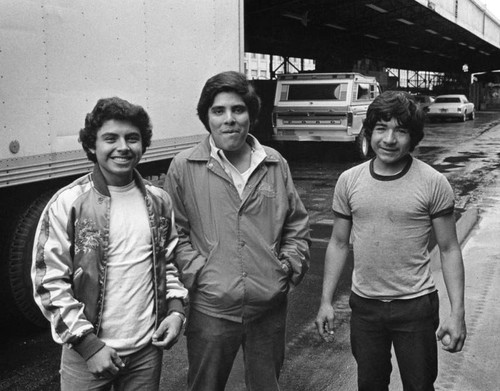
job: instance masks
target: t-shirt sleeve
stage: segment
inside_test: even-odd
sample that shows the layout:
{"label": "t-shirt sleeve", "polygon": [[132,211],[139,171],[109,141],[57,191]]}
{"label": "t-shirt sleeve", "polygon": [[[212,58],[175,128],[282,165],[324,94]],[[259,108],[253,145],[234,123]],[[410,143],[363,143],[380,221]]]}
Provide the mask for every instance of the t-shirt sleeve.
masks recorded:
{"label": "t-shirt sleeve", "polygon": [[352,213],[349,201],[348,192],[348,182],[346,173],[340,174],[340,176],[336,184],[334,192],[332,208],[335,216],[349,220],[352,220]]}
{"label": "t-shirt sleeve", "polygon": [[444,175],[440,174],[436,176],[434,186],[432,186],[432,193],[430,209],[430,213],[431,219],[450,214],[454,212],[454,193],[452,188],[450,184]]}

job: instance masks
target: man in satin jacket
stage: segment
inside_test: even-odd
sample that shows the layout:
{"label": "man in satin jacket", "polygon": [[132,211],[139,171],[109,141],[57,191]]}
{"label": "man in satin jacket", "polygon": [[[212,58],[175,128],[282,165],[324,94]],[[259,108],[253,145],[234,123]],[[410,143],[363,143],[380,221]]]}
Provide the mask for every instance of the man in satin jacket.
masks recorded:
{"label": "man in satin jacket", "polygon": [[61,389],[70,391],[83,389],[108,390],[112,384],[115,390],[134,389],[157,390],[159,386],[163,348],[169,349],[176,342],[185,319],[183,302],[187,296],[187,291],[179,281],[177,269],[171,258],[178,240],[171,199],[166,192],[142,179],[135,168],[151,141],[152,131],[149,117],[143,108],[116,97],[100,99],[91,113],[87,114],[84,127],[80,132],[80,140],[89,159],[95,163],[93,171],[60,190],[51,199],[43,212],[35,235],[32,273],[35,300],[51,324],[54,341],[63,345],[61,363]]}

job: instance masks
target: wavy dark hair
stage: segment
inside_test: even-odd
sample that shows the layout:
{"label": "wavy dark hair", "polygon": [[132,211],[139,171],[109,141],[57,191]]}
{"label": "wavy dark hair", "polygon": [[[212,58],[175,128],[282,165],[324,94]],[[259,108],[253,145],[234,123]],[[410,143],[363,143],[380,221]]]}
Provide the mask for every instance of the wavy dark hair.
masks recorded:
{"label": "wavy dark hair", "polygon": [[227,71],[218,74],[208,79],[203,88],[197,106],[197,114],[206,129],[211,132],[209,125],[208,112],[218,94],[222,92],[234,92],[240,96],[248,108],[250,121],[250,131],[256,125],[259,114],[261,105],[260,99],[251,83],[249,82],[244,74],[234,71]]}
{"label": "wavy dark hair", "polygon": [[144,153],[151,143],[152,133],[152,125],[149,116],[142,106],[136,105],[118,97],[113,97],[99,99],[92,111],[86,115],[84,128],[79,131],[79,139],[87,155],[88,159],[95,163],[97,161],[95,155],[90,149],[95,149],[97,133],[106,121],[111,120],[125,121],[130,123],[139,129],[142,141],[142,152]]}
{"label": "wavy dark hair", "polygon": [[411,141],[410,146],[410,151],[413,151],[414,149],[424,137],[424,130],[425,114],[418,106],[415,100],[409,93],[401,91],[385,91],[374,99],[368,109],[366,117],[363,124],[366,138],[370,141],[373,130],[377,122],[381,120],[385,121],[389,121],[393,118],[397,119],[399,125],[409,130],[410,137]]}

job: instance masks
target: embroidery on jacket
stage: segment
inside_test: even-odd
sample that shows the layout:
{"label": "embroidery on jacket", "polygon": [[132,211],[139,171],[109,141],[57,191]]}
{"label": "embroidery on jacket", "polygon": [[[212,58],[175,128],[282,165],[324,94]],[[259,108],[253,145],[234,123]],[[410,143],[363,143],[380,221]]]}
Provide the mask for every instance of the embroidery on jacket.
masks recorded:
{"label": "embroidery on jacket", "polygon": [[75,224],[76,228],[77,236],[75,242],[75,253],[77,254],[81,252],[87,253],[98,248],[103,242],[103,236],[97,227],[94,221],[87,219],[82,220],[84,221],[77,220]]}
{"label": "embroidery on jacket", "polygon": [[272,185],[264,181],[259,184],[258,191],[261,194],[266,197],[273,198],[277,197],[276,196],[276,192],[272,186]]}
{"label": "embroidery on jacket", "polygon": [[164,249],[166,245],[166,242],[169,237],[170,231],[170,219],[160,215],[159,220],[158,226],[159,240],[159,247],[160,249]]}

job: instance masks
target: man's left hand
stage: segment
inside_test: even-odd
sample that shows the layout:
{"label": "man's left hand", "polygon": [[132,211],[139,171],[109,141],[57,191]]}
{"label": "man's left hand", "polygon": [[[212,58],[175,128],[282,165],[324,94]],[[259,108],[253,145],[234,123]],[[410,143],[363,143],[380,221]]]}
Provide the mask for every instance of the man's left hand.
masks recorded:
{"label": "man's left hand", "polygon": [[168,350],[176,344],[179,338],[180,333],[183,325],[183,321],[181,317],[175,314],[169,314],[161,323],[158,328],[154,333],[152,339],[152,345],[163,348]]}
{"label": "man's left hand", "polygon": [[444,321],[437,332],[437,337],[438,341],[441,341],[443,349],[451,353],[459,352],[462,350],[467,334],[465,321],[464,316],[456,316],[452,315]]}

